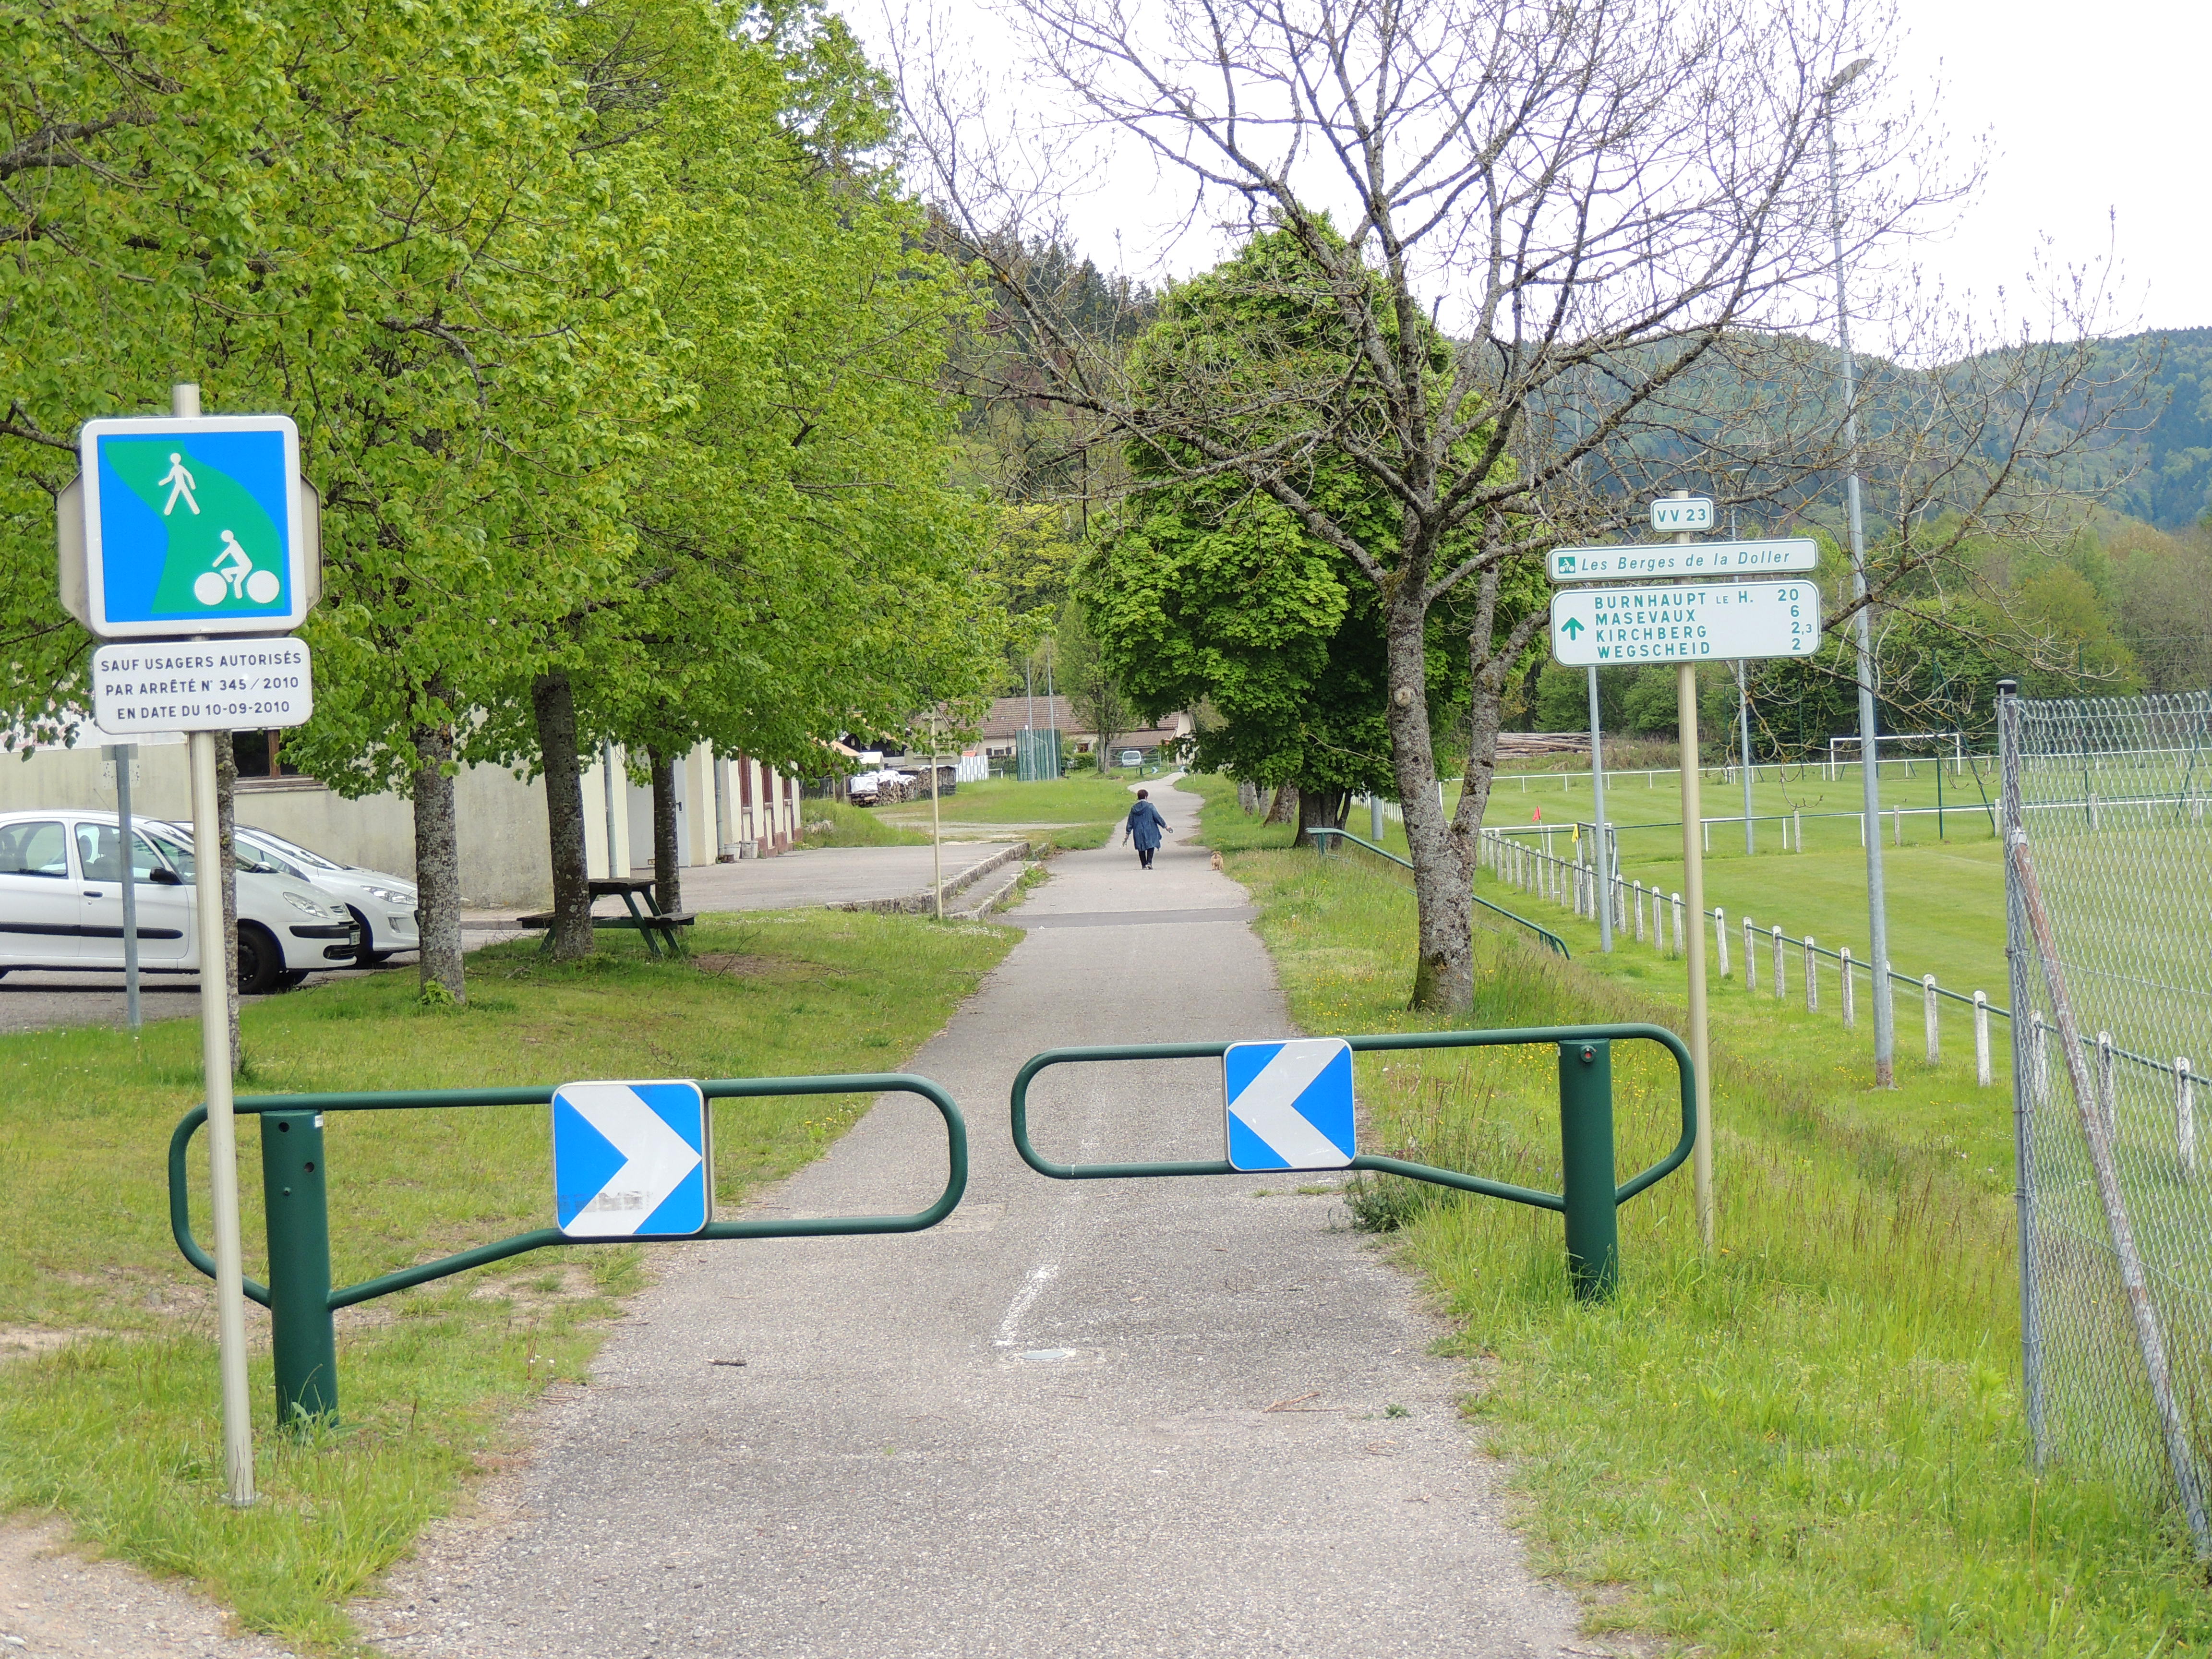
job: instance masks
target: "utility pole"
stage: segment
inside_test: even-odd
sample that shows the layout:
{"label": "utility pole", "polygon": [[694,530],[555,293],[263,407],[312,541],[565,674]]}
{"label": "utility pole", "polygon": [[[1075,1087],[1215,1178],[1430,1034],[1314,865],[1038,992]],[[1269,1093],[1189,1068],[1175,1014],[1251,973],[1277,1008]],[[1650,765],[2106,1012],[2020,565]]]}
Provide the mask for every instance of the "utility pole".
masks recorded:
{"label": "utility pole", "polygon": [[[1832,105],[1824,111],[1829,174],[1845,443],[1850,458],[1845,483],[1853,596],[1860,605],[1854,618],[1859,731],[1863,771],[1863,809],[1869,831],[1865,838],[1875,1038],[1875,1083],[1878,1088],[1893,1087],[1894,1026],[1887,943],[1886,896],[1880,833],[1881,801],[1870,621],[1858,460],[1855,365],[1850,340],[1838,166]],[[1871,58],[1856,60],[1832,80],[1823,94],[1828,100],[1873,64]]]}

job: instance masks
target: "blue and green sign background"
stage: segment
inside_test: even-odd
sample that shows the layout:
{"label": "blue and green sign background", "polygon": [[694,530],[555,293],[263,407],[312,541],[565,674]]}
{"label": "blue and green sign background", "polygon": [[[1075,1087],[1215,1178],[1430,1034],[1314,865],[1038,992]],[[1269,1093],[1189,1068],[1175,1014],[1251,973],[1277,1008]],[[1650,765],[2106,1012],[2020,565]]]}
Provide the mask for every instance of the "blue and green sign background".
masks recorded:
{"label": "blue and green sign background", "polygon": [[[173,623],[179,634],[286,628],[295,617],[296,562],[289,535],[295,453],[288,422],[258,430],[210,430],[180,420],[162,431],[92,432],[86,482],[97,495],[99,551],[94,607],[110,625]],[[191,483],[180,494],[173,482],[179,466]]]}

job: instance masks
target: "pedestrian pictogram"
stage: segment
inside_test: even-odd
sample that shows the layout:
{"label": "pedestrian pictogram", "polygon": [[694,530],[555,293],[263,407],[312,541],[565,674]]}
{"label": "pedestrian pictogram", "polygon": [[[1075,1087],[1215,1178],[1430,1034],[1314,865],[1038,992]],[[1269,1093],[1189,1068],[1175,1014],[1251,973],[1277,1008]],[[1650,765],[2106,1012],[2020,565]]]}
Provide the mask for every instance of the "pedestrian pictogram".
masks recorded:
{"label": "pedestrian pictogram", "polygon": [[552,1106],[556,1222],[570,1237],[682,1237],[698,1233],[712,1218],[710,1124],[704,1096],[697,1083],[687,1080],[571,1083],[555,1091]]}
{"label": "pedestrian pictogram", "polygon": [[1339,1170],[1348,1166],[1357,1153],[1351,1048],[1340,1038],[1231,1044],[1223,1054],[1228,1163],[1237,1170]]}
{"label": "pedestrian pictogram", "polygon": [[104,419],[87,422],[81,440],[88,627],[103,639],[285,633],[302,621],[309,607],[297,431],[289,416],[249,416],[178,419]]}

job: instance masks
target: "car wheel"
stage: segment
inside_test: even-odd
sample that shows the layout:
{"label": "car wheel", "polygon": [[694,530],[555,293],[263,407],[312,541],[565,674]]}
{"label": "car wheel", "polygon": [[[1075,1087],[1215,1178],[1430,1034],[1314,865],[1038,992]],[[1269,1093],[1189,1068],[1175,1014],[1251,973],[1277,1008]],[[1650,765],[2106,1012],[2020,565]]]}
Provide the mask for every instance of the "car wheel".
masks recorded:
{"label": "car wheel", "polygon": [[241,995],[265,995],[276,989],[284,967],[276,941],[263,928],[253,923],[241,923],[238,930],[237,984]]}
{"label": "car wheel", "polygon": [[350,965],[359,968],[378,968],[388,961],[392,952],[371,951],[370,945],[373,936],[368,919],[364,914],[356,908],[348,907],[349,913],[361,929],[362,946]]}

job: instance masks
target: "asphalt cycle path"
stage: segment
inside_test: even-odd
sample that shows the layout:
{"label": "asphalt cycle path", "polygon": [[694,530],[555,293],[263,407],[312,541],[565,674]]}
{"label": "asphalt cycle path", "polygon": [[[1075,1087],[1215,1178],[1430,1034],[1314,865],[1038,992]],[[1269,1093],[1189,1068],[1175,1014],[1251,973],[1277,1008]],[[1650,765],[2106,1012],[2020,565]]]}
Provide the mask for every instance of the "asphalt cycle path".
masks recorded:
{"label": "asphalt cycle path", "polygon": [[[1277,1175],[1059,1183],[1020,1164],[1007,1133],[1007,1089],[1023,1059],[1048,1046],[1294,1035],[1242,891],[1190,843],[1198,799],[1162,791],[1174,835],[1149,874],[1119,845],[1059,858],[1053,878],[1008,918],[1028,934],[911,1067],[951,1089],[969,1117],[974,1164],[965,1201],[946,1224],[921,1235],[678,1246],[599,1358],[592,1382],[543,1407],[533,1458],[486,1492],[476,1518],[438,1531],[382,1601],[360,1609],[370,1638],[390,1654],[598,1659],[659,1655],[964,1659],[970,1656],[1510,1656],[1602,1653],[1565,1594],[1534,1578],[1503,1519],[1502,1475],[1460,1419],[1464,1369],[1427,1352],[1443,1328],[1370,1239],[1351,1231],[1333,1178]],[[1031,1128],[1042,1155],[1062,1161],[1219,1158],[1224,1138],[1218,1060],[1060,1067],[1032,1090]],[[768,1194],[757,1210],[813,1215],[918,1210],[943,1183],[942,1136],[933,1109],[887,1096],[823,1158]]]}

